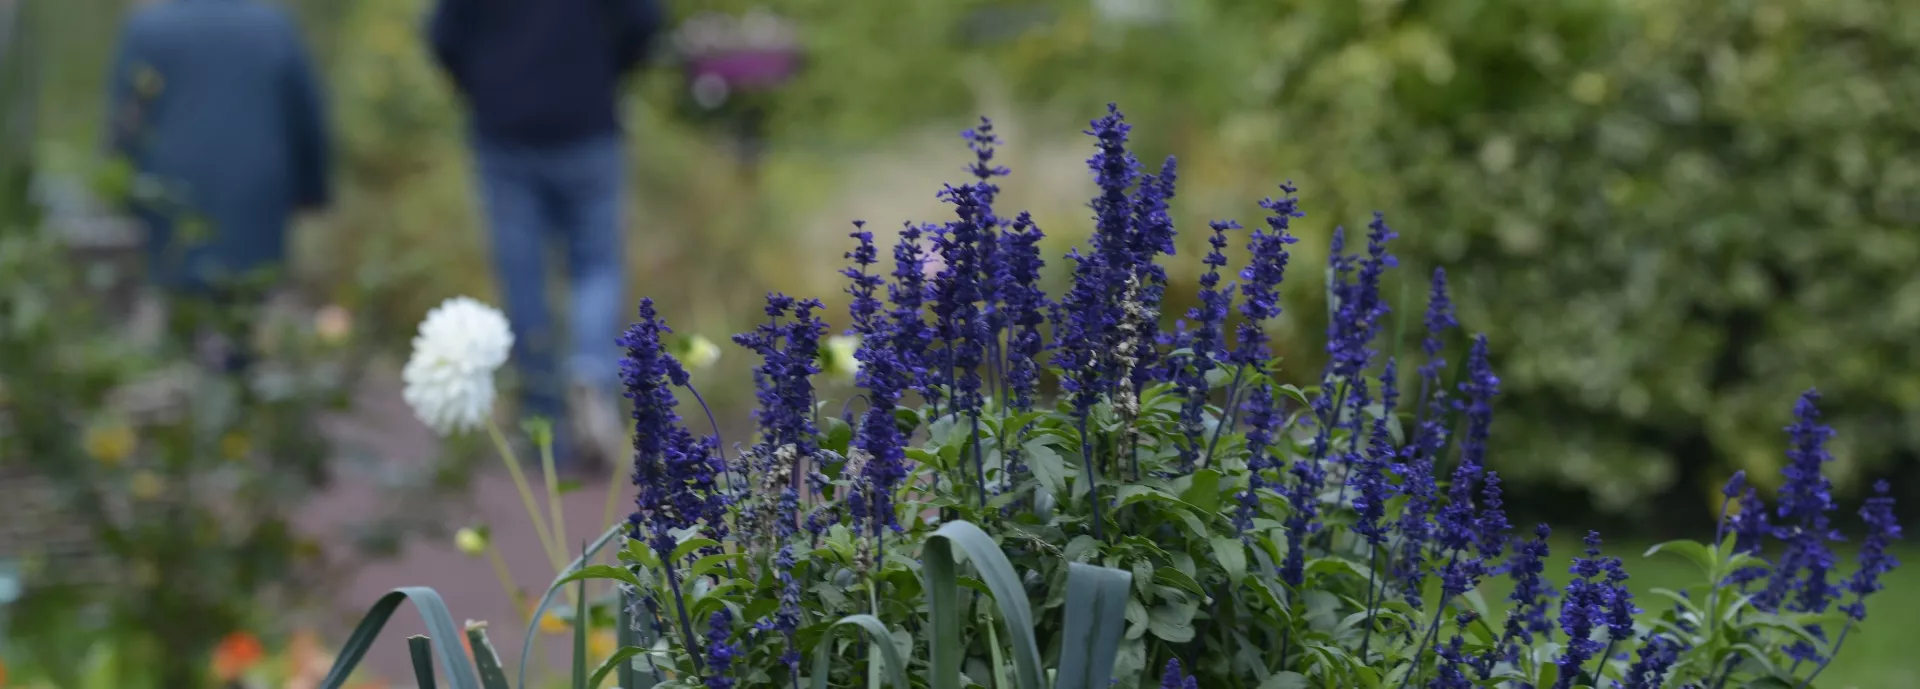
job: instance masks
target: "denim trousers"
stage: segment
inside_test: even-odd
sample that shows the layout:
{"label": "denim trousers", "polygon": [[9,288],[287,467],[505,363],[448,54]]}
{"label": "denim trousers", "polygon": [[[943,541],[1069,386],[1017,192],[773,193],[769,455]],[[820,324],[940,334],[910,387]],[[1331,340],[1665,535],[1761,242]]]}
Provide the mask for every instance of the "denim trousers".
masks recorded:
{"label": "denim trousers", "polygon": [[[570,456],[567,393],[570,386],[583,386],[596,394],[610,395],[618,386],[618,347],[625,282],[622,217],[625,164],[621,137],[610,135],[570,144],[537,147],[475,138],[474,145],[481,195],[491,238],[494,267],[504,293],[505,310],[515,336],[512,355],[520,379],[522,415],[544,417],[553,423],[556,458]],[[549,291],[547,267],[552,254],[563,260],[566,283],[565,332],[556,326]]]}

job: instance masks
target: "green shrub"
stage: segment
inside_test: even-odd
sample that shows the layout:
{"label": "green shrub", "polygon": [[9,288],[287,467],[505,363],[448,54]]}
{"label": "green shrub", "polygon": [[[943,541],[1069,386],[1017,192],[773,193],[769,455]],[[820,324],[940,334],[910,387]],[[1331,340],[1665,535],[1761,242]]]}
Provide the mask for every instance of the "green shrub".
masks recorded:
{"label": "green shrub", "polygon": [[[1742,2],[1438,2],[1180,3],[1172,25],[1143,30],[1092,54],[1066,46],[1034,62],[1030,53],[1005,57],[1026,96],[1088,104],[1116,93],[1147,106],[1142,122],[1190,125],[1200,138],[1242,148],[1241,160],[1264,177],[1293,176],[1318,200],[1315,226],[1357,222],[1372,208],[1419,218],[1401,253],[1411,264],[1453,266],[1462,314],[1488,330],[1507,383],[1498,466],[1516,480],[1588,493],[1600,507],[1621,511],[1652,494],[1676,495],[1694,506],[1736,468],[1771,477],[1781,459],[1760,429],[1780,425],[1777,401],[1817,380],[1835,399],[1837,482],[1856,490],[1869,469],[1914,458],[1920,439],[1907,420],[1920,405],[1920,378],[1893,374],[1916,367],[1910,336],[1920,325],[1920,281],[1909,267],[1920,254],[1920,161],[1911,144],[1920,125],[1910,114],[1920,80],[1906,65],[1920,45],[1920,6],[1864,0],[1758,0]],[[1035,42],[1068,46],[1068,28]]]}

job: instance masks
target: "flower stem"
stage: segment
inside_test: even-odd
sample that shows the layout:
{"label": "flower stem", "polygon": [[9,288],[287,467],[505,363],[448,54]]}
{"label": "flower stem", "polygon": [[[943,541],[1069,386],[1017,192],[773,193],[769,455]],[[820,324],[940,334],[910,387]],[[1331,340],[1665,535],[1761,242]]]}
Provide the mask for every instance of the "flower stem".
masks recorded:
{"label": "flower stem", "polygon": [[1797,685],[1796,689],[1806,689],[1814,679],[1818,677],[1837,655],[1848,634],[1853,626],[1854,621],[1850,619],[1843,627],[1841,632],[1836,638],[1834,643],[1829,649],[1824,658],[1813,670],[1810,674]]}
{"label": "flower stem", "polygon": [[1103,524],[1097,480],[1092,451],[1087,431],[1087,420],[1088,412],[1083,410],[1079,414],[1079,430],[1084,464],[1088,483],[1088,490],[1092,513],[1092,532],[1096,540],[1103,540]]}
{"label": "flower stem", "polygon": [[519,464],[517,457],[497,423],[490,420],[487,425],[490,435],[508,470],[544,550],[556,572],[564,568],[565,562],[540,513],[538,506]]}
{"label": "flower stem", "polygon": [[618,462],[611,462],[611,474],[604,504],[603,517],[600,524],[611,525],[614,519],[625,473],[628,467]]}
{"label": "flower stem", "polygon": [[1360,661],[1365,664],[1371,635],[1375,626],[1375,577],[1380,566],[1379,559],[1379,546],[1369,544],[1369,573],[1367,589],[1366,618],[1366,629],[1363,635],[1363,640],[1360,650]]}
{"label": "flower stem", "polygon": [[512,578],[505,561],[498,548],[495,544],[489,542],[487,546],[488,558],[496,575],[513,604],[516,610],[530,611],[523,594]]}
{"label": "flower stem", "polygon": [[550,535],[556,544],[567,542],[564,516],[561,507],[560,496],[552,444],[551,427],[545,433],[536,435],[538,442],[545,488],[549,518],[548,526]]}

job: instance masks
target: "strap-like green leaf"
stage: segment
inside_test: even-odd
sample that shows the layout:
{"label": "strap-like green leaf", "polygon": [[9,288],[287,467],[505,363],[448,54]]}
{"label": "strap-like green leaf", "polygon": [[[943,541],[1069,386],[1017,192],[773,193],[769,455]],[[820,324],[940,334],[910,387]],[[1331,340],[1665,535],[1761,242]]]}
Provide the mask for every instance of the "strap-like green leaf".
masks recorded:
{"label": "strap-like green leaf", "polygon": [[[537,625],[561,587],[568,583],[568,576],[578,571],[608,543],[625,531],[627,525],[623,522],[611,527],[587,547],[583,555],[561,571],[542,597],[530,617],[533,625]],[[525,637],[517,671],[517,686],[527,687],[526,677],[529,659],[533,645],[539,635],[530,631]]]}
{"label": "strap-like green leaf", "polygon": [[[856,627],[864,631],[877,653],[877,659],[870,655],[870,662],[880,661],[884,663],[889,684],[896,689],[909,689],[905,661],[901,656],[890,632],[881,620],[869,614],[848,615],[828,628],[829,635],[832,631],[845,627]],[[823,661],[831,660],[831,638],[822,638],[816,652],[815,675],[811,680],[816,689],[824,687],[829,668]]]}
{"label": "strap-like green leaf", "polygon": [[486,632],[486,624],[469,622],[466,630],[467,638],[471,647],[474,662],[484,689],[510,689],[496,650]]}
{"label": "strap-like green leaf", "polygon": [[957,546],[964,552],[993,594],[1010,637],[1018,689],[1046,689],[1029,601],[1022,583],[998,545],[983,531],[973,524],[961,521],[946,523],[930,536],[923,547],[923,570],[932,628],[932,689],[959,689],[963,652],[960,646],[960,626],[964,614],[958,603],[958,585],[953,548]]}
{"label": "strap-like green leaf", "polygon": [[588,630],[591,622],[585,580],[577,582],[576,597],[576,612],[573,622],[572,685],[574,689],[587,689],[587,672]]}
{"label": "strap-like green leaf", "polygon": [[431,643],[428,637],[417,635],[408,638],[409,651],[416,678],[417,689],[437,689],[435,678],[432,667],[432,656]]}
{"label": "strap-like green leaf", "polygon": [[321,689],[339,689],[346,681],[378,636],[384,625],[403,602],[412,602],[427,627],[433,646],[438,650],[451,689],[481,689],[459,640],[461,636],[440,596],[430,588],[410,587],[395,590],[381,597],[371,608],[341,648],[333,666],[320,684]]}
{"label": "strap-like green leaf", "polygon": [[1106,689],[1110,682],[1120,639],[1126,627],[1124,620],[1132,574],[1126,571],[1074,562],[1069,564],[1065,613],[1060,663],[1055,680],[1055,689]]}

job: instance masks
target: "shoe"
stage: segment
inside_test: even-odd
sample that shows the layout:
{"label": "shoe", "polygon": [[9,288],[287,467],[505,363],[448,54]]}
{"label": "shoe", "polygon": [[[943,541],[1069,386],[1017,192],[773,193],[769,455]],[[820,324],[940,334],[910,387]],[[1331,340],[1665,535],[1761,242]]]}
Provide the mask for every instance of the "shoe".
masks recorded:
{"label": "shoe", "polygon": [[630,445],[622,423],[618,398],[610,394],[585,386],[575,386],[569,396],[573,435],[578,441],[574,448],[579,459],[605,466],[605,463],[617,461],[625,456]]}

